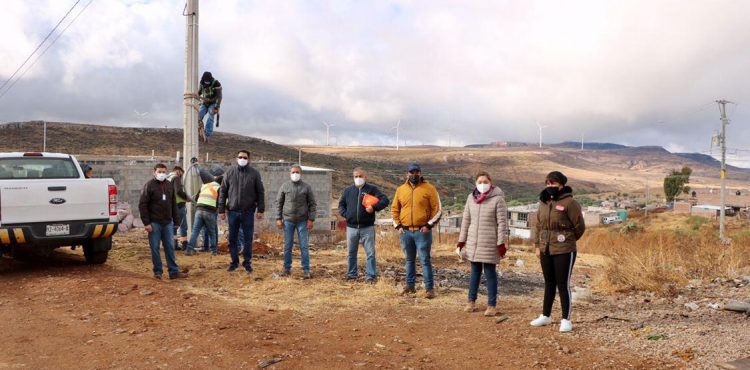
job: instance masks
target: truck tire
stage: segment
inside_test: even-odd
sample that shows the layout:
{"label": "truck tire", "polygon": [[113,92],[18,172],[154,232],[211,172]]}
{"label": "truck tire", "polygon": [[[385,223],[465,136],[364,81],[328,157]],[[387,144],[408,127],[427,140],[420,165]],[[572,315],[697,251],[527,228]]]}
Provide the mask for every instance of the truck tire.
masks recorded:
{"label": "truck tire", "polygon": [[111,248],[112,242],[112,238],[104,238],[87,241],[83,246],[85,259],[88,264],[104,264],[108,257],[108,253]]}

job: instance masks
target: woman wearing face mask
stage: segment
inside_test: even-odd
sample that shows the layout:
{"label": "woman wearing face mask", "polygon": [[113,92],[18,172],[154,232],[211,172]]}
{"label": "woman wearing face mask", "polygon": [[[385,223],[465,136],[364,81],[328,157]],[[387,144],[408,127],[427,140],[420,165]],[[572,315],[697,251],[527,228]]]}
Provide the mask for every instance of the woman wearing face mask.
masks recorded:
{"label": "woman wearing face mask", "polygon": [[567,177],[560,172],[554,171],[547,175],[545,181],[546,187],[541,193],[535,233],[535,252],[541,263],[545,284],[545,289],[542,315],[529,323],[533,326],[545,326],[551,323],[551,311],[555,296],[555,290],[559,291],[562,313],[559,332],[567,332],[572,331],[570,279],[576,256],[576,242],[584,234],[585,226],[580,205],[573,199],[571,187],[566,186]]}
{"label": "woman wearing face mask", "polygon": [[482,272],[484,271],[488,293],[488,305],[484,316],[495,316],[496,312],[497,291],[498,281],[496,266],[505,255],[507,250],[505,246],[507,223],[507,209],[503,191],[498,187],[493,185],[489,174],[481,171],[476,177],[476,187],[468,197],[465,205],[457,249],[458,254],[471,262],[471,274],[468,301],[464,311],[474,313],[477,309],[475,304]]}

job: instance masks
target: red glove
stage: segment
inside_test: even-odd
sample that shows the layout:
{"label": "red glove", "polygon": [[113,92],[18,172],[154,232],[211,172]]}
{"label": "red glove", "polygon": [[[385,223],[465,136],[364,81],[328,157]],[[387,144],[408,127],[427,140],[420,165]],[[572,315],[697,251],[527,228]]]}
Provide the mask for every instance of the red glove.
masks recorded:
{"label": "red glove", "polygon": [[498,250],[498,252],[501,258],[504,258],[506,254],[507,250],[507,249],[504,243],[497,246]]}
{"label": "red glove", "polygon": [[456,246],[457,248],[461,249],[465,246],[465,242],[458,242]]}

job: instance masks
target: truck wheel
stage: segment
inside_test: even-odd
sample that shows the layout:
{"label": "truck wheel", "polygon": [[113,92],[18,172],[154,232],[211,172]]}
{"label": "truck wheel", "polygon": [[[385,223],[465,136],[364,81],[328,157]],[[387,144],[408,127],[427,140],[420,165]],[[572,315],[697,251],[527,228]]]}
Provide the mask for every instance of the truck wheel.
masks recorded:
{"label": "truck wheel", "polygon": [[83,246],[85,259],[88,264],[104,264],[108,257],[108,253],[111,248],[112,242],[111,238],[104,238],[100,239],[97,239],[85,242]]}

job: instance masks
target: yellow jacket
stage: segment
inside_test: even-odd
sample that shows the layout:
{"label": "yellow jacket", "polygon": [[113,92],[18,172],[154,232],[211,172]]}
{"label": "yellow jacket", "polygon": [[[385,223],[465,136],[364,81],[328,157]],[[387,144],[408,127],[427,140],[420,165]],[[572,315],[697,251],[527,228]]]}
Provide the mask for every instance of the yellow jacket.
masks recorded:
{"label": "yellow jacket", "polygon": [[432,228],[439,220],[442,214],[442,207],[438,192],[434,186],[423,179],[420,183],[413,187],[408,181],[397,188],[392,205],[392,215],[395,228],[401,226],[409,228],[415,228],[425,226]]}

